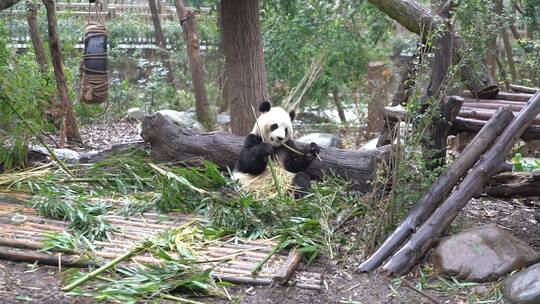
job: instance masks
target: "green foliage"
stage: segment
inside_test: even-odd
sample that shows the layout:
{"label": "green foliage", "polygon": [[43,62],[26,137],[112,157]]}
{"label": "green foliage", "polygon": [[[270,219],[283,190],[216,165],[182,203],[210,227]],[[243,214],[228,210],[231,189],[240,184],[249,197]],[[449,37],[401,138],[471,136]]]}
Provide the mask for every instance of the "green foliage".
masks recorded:
{"label": "green foliage", "polygon": [[[106,276],[99,276],[101,282],[92,287],[92,291],[86,291],[79,288],[74,290],[69,294],[86,296],[91,295],[98,301],[115,301],[121,303],[138,303],[144,300],[169,300],[183,302],[186,300],[170,294],[173,292],[176,294],[181,293],[217,295],[221,293],[210,275],[211,268],[204,269],[187,261],[177,260],[174,261],[165,261],[158,265],[147,264],[120,268]],[[84,274],[76,271],[68,281],[73,281]]]}
{"label": "green foliage", "polygon": [[273,95],[274,102],[280,102],[286,92],[282,91],[283,85],[291,90],[300,80],[309,66],[312,59],[317,57],[321,53],[325,53],[323,73],[318,80],[310,90],[306,99],[322,106],[328,102],[328,94],[335,89],[355,90],[365,76],[368,61],[381,55],[384,51],[380,49],[374,52],[374,46],[381,47],[378,43],[386,38],[390,28],[390,22],[371,6],[364,3],[337,3],[333,1],[328,1],[306,0],[308,1],[284,1],[264,2],[262,11],[264,48],[269,87],[280,84],[274,88]]}
{"label": "green foliage", "polygon": [[7,31],[5,22],[0,21],[0,144],[0,168],[9,169],[16,166],[23,165],[26,161],[27,148],[30,143],[34,142],[33,135],[26,125],[20,118],[21,117],[36,130],[49,131],[53,129],[43,110],[49,107],[48,100],[53,93],[54,87],[50,80],[49,75],[42,76],[36,63],[33,53],[15,56],[7,45]]}
{"label": "green foliage", "polygon": [[520,153],[516,153],[512,158],[511,161],[513,165],[513,170],[516,171],[520,172],[525,171],[531,172],[532,171],[536,171],[540,170],[540,161],[535,159],[525,159]]}

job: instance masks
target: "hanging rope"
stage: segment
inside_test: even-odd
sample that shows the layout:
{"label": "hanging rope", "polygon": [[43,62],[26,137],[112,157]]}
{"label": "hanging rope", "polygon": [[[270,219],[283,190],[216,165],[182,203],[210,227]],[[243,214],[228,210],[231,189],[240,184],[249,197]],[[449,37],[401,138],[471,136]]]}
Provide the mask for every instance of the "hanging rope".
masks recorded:
{"label": "hanging rope", "polygon": [[95,9],[95,14],[97,17],[97,21],[90,21],[91,9],[91,4],[95,1],[90,1],[88,11],[88,18],[85,30],[84,39],[85,51],[80,63],[80,68],[81,82],[79,96],[79,101],[90,104],[100,104],[108,100],[108,85],[107,52],[107,36],[106,27],[101,17],[101,11],[99,7],[101,6],[101,1],[94,3]]}

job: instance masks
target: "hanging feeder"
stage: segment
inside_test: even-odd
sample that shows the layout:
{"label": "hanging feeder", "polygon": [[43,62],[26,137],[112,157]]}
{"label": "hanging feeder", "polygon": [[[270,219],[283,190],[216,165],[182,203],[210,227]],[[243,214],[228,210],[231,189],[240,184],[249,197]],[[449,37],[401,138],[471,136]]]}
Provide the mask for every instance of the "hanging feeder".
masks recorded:
{"label": "hanging feeder", "polygon": [[[84,54],[80,64],[80,68],[81,82],[79,96],[79,101],[89,104],[101,104],[108,100],[108,77],[107,54],[107,37],[106,28],[101,18],[97,3],[95,3],[97,19],[99,21],[90,21],[90,5],[89,8],[89,17],[85,28],[84,39]],[[90,4],[95,1],[90,0]]]}

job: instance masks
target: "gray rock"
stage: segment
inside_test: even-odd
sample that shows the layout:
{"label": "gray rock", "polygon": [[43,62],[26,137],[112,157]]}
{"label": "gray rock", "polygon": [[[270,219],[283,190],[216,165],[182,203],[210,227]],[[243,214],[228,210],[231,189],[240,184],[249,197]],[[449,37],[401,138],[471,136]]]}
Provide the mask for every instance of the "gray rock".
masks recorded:
{"label": "gray rock", "polygon": [[313,133],[306,135],[299,138],[297,140],[301,142],[309,143],[314,142],[318,145],[322,147],[326,147],[343,148],[343,144],[340,137],[337,136],[332,134],[326,133]]}
{"label": "gray rock", "polygon": [[[64,148],[62,149],[52,149],[56,157],[60,159],[69,163],[77,163],[79,160],[81,156],[79,152],[69,149]],[[49,152],[48,151],[45,147],[41,146],[33,146],[29,148],[31,151],[39,153],[45,155],[50,156]]]}
{"label": "gray rock", "polygon": [[216,120],[216,124],[219,125],[227,124],[231,122],[231,118],[229,113],[225,112],[217,115]]}
{"label": "gray rock", "polygon": [[195,117],[195,113],[188,112],[184,112],[172,110],[160,110],[154,113],[154,114],[158,113],[162,115],[169,120],[180,127],[189,128],[199,132],[204,132],[206,131],[204,127],[201,123],[197,121]]}
{"label": "gray rock", "polygon": [[142,121],[145,115],[145,113],[141,108],[135,107],[136,108],[132,108],[128,109],[124,118],[125,120],[130,121]]}
{"label": "gray rock", "polygon": [[438,272],[445,275],[454,276],[459,279],[477,282],[485,282],[494,280],[503,276],[513,271],[530,265],[540,258],[537,252],[533,249],[504,229],[493,225],[489,225],[480,227],[451,236],[443,239],[431,255],[431,260]]}
{"label": "gray rock", "polygon": [[513,304],[536,304],[540,303],[540,263],[538,263],[505,279],[502,285],[502,290],[505,297]]}
{"label": "gray rock", "polygon": [[295,119],[303,123],[316,123],[314,124],[330,123],[331,121],[329,117],[325,114],[324,113],[308,112],[301,112],[297,114]]}
{"label": "gray rock", "polygon": [[359,148],[358,151],[362,151],[366,152],[367,151],[371,151],[377,149],[378,137],[373,139],[372,139]]}

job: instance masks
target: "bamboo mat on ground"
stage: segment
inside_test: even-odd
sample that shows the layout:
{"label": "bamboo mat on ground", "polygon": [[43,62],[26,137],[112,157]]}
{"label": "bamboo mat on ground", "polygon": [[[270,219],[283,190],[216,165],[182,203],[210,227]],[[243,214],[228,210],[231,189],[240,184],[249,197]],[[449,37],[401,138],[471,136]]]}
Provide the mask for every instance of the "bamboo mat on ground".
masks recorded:
{"label": "bamboo mat on ground", "polygon": [[[264,285],[269,285],[275,282],[283,283],[284,278],[290,276],[289,284],[308,289],[321,289],[322,281],[322,274],[317,272],[303,271],[294,271],[298,264],[300,257],[297,252],[281,252],[274,254],[256,275],[251,275],[251,270],[270,253],[277,243],[271,240],[250,240],[236,239],[213,241],[201,248],[196,249],[196,257],[200,261],[229,259],[225,262],[217,262],[209,265],[216,265],[211,274],[215,279],[234,283]],[[51,254],[41,251],[46,233],[55,232],[61,232],[67,229],[68,222],[38,216],[34,210],[18,203],[0,198],[0,259],[8,259],[28,262],[32,263],[36,261],[43,264],[76,267],[96,266],[95,259],[90,260],[82,255],[77,255],[55,252]],[[91,252],[91,257],[109,261],[132,248],[138,242],[165,230],[183,225],[195,220],[194,216],[189,214],[173,213],[162,215],[151,213],[126,218],[112,215],[104,217],[116,227],[118,231],[110,233],[108,242],[93,241],[96,251]],[[131,258],[131,262],[160,264],[160,260],[146,253]],[[22,223],[15,223],[12,218],[17,214],[24,215],[27,219]]]}

